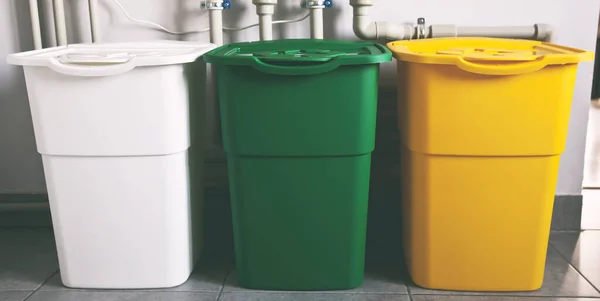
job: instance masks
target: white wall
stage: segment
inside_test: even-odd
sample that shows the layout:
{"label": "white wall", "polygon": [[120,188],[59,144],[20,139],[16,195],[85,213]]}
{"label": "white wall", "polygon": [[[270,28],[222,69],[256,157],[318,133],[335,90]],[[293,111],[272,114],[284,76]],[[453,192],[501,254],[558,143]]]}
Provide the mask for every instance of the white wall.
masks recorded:
{"label": "white wall", "polygon": [[45,184],[42,169],[41,157],[36,152],[32,126],[22,68],[5,64],[5,56],[10,53],[33,49],[27,1],[17,0],[0,0],[0,149],[0,193],[45,192]]}
{"label": "white wall", "polygon": [[[416,1],[394,0],[378,0],[372,11],[373,19],[403,23],[414,23],[418,17],[425,17],[428,24],[451,23],[464,26],[473,25],[532,25],[536,23],[547,23],[553,26],[555,31],[552,42],[594,51],[595,46],[600,0],[575,1],[571,0],[507,0],[500,2],[473,0],[424,0]],[[557,194],[580,194],[583,174],[583,159],[593,67],[593,63],[583,63],[579,71],[566,151],[562,158]],[[31,162],[31,168],[23,170],[22,174],[27,176],[16,181],[0,182],[0,191],[23,190],[39,191],[43,189],[43,183],[39,181],[41,170],[38,157],[33,154],[31,129],[28,122],[29,114],[23,110],[24,90],[22,84],[14,89],[20,91],[14,99],[0,101],[0,112],[7,110],[10,103],[19,103],[20,110],[9,119],[11,129],[18,127],[18,131],[9,133],[0,128],[0,143],[10,139],[13,156],[0,152],[0,179],[9,177],[11,171],[7,171],[6,164]],[[208,13],[199,9],[199,0],[119,0],[135,18],[153,21],[175,30],[185,31],[208,27]],[[172,36],[128,22],[111,0],[99,0],[101,4],[102,36],[104,41],[131,41],[163,38],[208,41],[208,33],[196,34],[183,37]],[[352,9],[346,0],[334,0],[335,7],[326,10],[326,38],[339,39],[356,39],[352,31]],[[69,42],[90,42],[86,0],[65,0],[68,7]],[[224,12],[225,26],[236,27],[256,22],[255,9],[250,0],[234,0],[232,10]],[[274,32],[276,38],[308,37],[308,20],[297,24],[275,25]],[[288,19],[301,17],[307,12],[299,7],[300,0],[280,0],[277,9],[276,19]],[[254,28],[245,31],[226,34],[225,42],[258,40],[258,30]],[[395,64],[389,63],[382,68],[382,85],[386,88],[393,88],[395,79]],[[12,81],[19,81],[17,70],[11,73]],[[11,36],[3,26],[0,37]],[[1,74],[8,68],[0,62]],[[20,139],[25,142],[19,145],[14,142]],[[23,0],[2,1],[12,3]],[[39,0],[45,3],[52,0]],[[0,18],[4,23],[6,18]]]}

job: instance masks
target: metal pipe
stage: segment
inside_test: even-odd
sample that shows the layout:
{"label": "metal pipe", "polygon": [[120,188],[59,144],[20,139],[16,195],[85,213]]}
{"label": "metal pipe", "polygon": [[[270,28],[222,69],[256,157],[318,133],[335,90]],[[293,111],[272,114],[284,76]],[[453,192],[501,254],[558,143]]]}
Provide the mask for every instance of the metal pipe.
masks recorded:
{"label": "metal pipe", "polygon": [[41,29],[40,22],[39,9],[37,0],[29,0],[30,15],[31,21],[32,30],[34,46],[35,49],[39,49],[43,48],[42,43]]}
{"label": "metal pipe", "polygon": [[219,46],[223,46],[223,23],[222,16],[223,8],[222,7],[218,8],[213,8],[209,9],[210,36],[210,42]]}
{"label": "metal pipe", "polygon": [[65,17],[65,13],[64,4],[63,0],[53,0],[54,6],[54,14],[56,31],[57,39],[57,45],[62,46],[67,45],[67,33]]}
{"label": "metal pipe", "polygon": [[101,36],[100,38],[99,11],[98,4],[98,0],[88,0],[89,12],[91,29],[92,41],[93,42],[95,43],[100,42]]}
{"label": "metal pipe", "polygon": [[324,6],[312,6],[314,7],[310,7],[310,30],[311,30],[310,34],[312,39],[323,39],[324,37],[323,13]]}

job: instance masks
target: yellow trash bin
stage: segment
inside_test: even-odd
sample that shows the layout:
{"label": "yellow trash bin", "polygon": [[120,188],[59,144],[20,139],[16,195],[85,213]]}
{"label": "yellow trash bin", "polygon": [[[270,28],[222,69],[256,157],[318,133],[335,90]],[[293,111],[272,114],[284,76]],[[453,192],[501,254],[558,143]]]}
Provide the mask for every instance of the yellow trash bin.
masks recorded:
{"label": "yellow trash bin", "polygon": [[398,61],[399,127],[401,133],[402,199],[405,255],[411,276],[417,285],[433,289],[485,291],[527,291],[541,288],[560,156],[564,150],[578,61],[593,60],[593,53],[537,41],[478,38],[442,38],[434,39],[392,42],[388,44]]}

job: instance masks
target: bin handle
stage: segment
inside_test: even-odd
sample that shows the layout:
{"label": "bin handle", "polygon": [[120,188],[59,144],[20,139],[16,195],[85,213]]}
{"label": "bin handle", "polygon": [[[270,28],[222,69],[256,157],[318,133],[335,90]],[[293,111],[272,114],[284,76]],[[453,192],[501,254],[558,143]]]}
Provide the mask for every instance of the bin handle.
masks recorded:
{"label": "bin handle", "polygon": [[49,60],[48,67],[52,70],[62,74],[74,76],[89,77],[94,77],[111,76],[125,73],[134,69],[136,65],[133,58],[130,58],[121,62],[113,63],[90,65],[79,65],[74,62],[70,63],[68,60],[64,63],[56,58],[52,58]]}
{"label": "bin handle", "polygon": [[285,66],[277,65],[269,63],[263,61],[257,57],[253,57],[252,66],[256,69],[262,72],[271,74],[282,75],[312,75],[324,73],[332,71],[341,66],[335,58],[330,59],[324,62],[321,62],[317,64],[304,66]]}
{"label": "bin handle", "polygon": [[478,74],[489,75],[515,75],[534,72],[540,70],[549,64],[548,57],[543,56],[536,60],[524,63],[522,62],[510,64],[481,64],[466,60],[462,57],[458,58],[456,63],[457,67],[465,71]]}

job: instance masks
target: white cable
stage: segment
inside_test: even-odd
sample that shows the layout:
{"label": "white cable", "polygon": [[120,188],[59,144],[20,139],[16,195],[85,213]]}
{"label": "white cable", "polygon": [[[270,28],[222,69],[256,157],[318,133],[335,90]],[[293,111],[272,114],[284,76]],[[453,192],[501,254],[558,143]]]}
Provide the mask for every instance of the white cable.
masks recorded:
{"label": "white cable", "polygon": [[126,18],[135,23],[141,24],[147,26],[175,35],[181,35],[194,33],[201,32],[206,32],[210,30],[209,28],[198,31],[188,32],[180,32],[172,31],[159,24],[153,22],[135,19],[128,13],[121,3],[117,0],[113,0],[113,1],[119,8],[125,16]]}
{"label": "white cable", "polygon": [[[125,16],[128,19],[132,22],[140,24],[154,28],[165,32],[170,34],[177,35],[184,35],[189,34],[206,32],[210,31],[210,28],[203,29],[194,31],[180,32],[170,30],[159,24],[152,22],[133,18],[126,10],[122,4],[117,0],[112,0],[122,12]],[[308,18],[311,14],[308,14],[303,17],[299,19],[291,20],[280,20],[271,22],[274,24],[283,24],[299,22],[304,20]],[[237,28],[223,27],[224,30],[231,31],[238,31],[245,30],[250,28],[259,26],[259,24],[257,23],[246,26]]]}
{"label": "white cable", "polygon": [[[285,24],[298,22],[302,21],[306,19],[311,15],[309,14],[308,14],[303,17],[298,19],[292,20],[281,20],[273,21],[272,24]],[[255,23],[257,24],[253,24],[246,26],[238,28],[234,28],[224,27],[225,30],[234,31],[238,31],[245,30],[250,28],[259,26],[259,23]]]}

